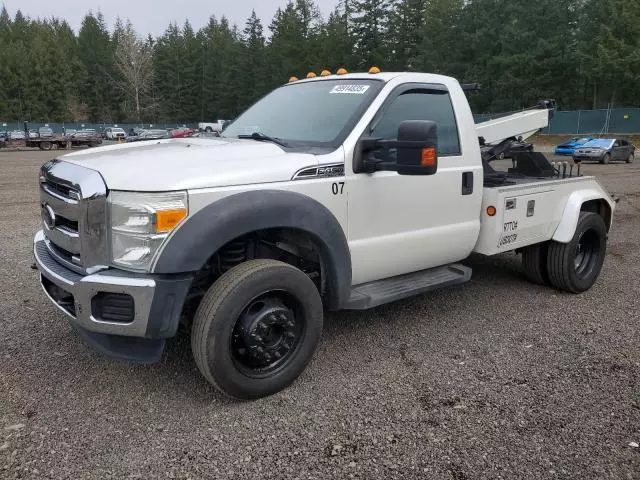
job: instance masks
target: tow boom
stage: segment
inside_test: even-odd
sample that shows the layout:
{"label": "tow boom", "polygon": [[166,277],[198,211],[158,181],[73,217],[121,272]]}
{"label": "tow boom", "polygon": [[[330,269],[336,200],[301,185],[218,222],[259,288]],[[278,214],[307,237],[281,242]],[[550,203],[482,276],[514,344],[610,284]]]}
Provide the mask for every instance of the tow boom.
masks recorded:
{"label": "tow boom", "polygon": [[485,144],[493,144],[513,137],[517,138],[520,137],[524,140],[530,137],[542,129],[548,126],[550,119],[555,111],[556,107],[555,101],[540,101],[535,108],[477,124],[476,128],[478,136],[483,138]]}

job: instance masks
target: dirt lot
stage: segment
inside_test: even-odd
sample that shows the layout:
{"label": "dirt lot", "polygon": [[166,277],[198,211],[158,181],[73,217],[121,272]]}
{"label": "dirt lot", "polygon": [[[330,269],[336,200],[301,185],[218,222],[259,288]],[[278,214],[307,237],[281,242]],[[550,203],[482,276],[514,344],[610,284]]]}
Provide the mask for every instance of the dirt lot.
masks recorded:
{"label": "dirt lot", "polygon": [[236,403],[221,399],[202,379],[191,359],[187,337],[172,340],[161,364],[139,367],[105,360],[85,347],[41,293],[32,263],[31,242],[39,223],[37,168],[52,154],[44,152],[0,153],[0,410],[0,478],[103,479],[194,478],[418,478],[459,480],[482,479],[640,479],[640,436],[640,164],[587,165],[584,171],[595,174],[611,192],[621,196],[602,277],[591,291],[577,297],[526,283],[517,256],[508,254],[492,259],[473,258],[466,262],[474,268],[474,279],[465,286],[437,292],[367,312],[329,315],[321,347],[307,371],[291,388],[270,398],[250,403]]}

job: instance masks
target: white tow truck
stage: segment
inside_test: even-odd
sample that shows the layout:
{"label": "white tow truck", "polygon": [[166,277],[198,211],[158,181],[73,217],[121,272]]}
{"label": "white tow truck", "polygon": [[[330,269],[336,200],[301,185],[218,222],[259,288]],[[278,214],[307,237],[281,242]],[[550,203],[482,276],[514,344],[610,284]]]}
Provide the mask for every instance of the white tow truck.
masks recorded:
{"label": "white tow truck", "polygon": [[265,96],[236,119],[218,138],[169,139],[73,152],[43,164],[40,174],[42,228],[34,238],[34,253],[44,291],[89,345],[113,358],[150,363],[161,359],[166,339],[175,336],[180,323],[190,329],[194,360],[205,378],[225,394],[238,398],[259,398],[284,389],[298,377],[313,356],[321,336],[324,310],[367,309],[439,288],[468,282],[472,270],[462,262],[471,254],[495,255],[514,250],[522,253],[524,273],[531,281],[575,294],[586,291],[596,282],[603,264],[615,203],[596,180],[562,164],[550,164],[539,152],[514,152],[513,168],[499,173],[491,165],[491,147],[513,137],[522,140],[547,125],[554,103],[476,126],[463,88],[454,78],[424,73],[365,73],[327,76],[288,83]]}

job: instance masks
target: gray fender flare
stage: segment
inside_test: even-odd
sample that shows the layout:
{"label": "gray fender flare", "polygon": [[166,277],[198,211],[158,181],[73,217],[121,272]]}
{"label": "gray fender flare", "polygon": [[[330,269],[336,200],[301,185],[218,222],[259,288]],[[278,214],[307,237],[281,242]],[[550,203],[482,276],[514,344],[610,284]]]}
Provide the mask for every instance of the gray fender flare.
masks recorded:
{"label": "gray fender flare", "polygon": [[349,299],[352,276],[350,251],[343,229],[335,217],[324,205],[302,194],[279,190],[258,190],[231,195],[213,203],[198,211],[173,233],[157,259],[153,268],[154,274],[173,274],[199,271],[213,254],[230,241],[250,232],[273,228],[294,228],[308,233],[318,249],[322,259],[328,294],[325,299],[325,306],[330,309],[338,309]]}

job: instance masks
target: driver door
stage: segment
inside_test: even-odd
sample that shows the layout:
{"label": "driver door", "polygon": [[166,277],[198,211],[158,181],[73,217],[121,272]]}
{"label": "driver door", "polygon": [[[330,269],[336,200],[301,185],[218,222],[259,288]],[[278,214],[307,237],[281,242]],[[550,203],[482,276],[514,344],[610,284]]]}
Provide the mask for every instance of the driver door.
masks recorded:
{"label": "driver door", "polygon": [[[448,90],[444,85],[409,84],[398,87],[387,99],[365,133],[365,137],[396,139],[399,126],[404,120],[432,120],[438,124],[438,170],[435,175],[425,176],[400,175],[396,172],[384,171],[356,174],[349,178],[349,242],[352,256],[353,284],[356,285],[455,262],[467,257],[475,245],[480,226],[479,218],[482,196],[482,167],[470,157],[465,161],[463,154],[454,110]],[[471,179],[471,190],[462,187]]]}

